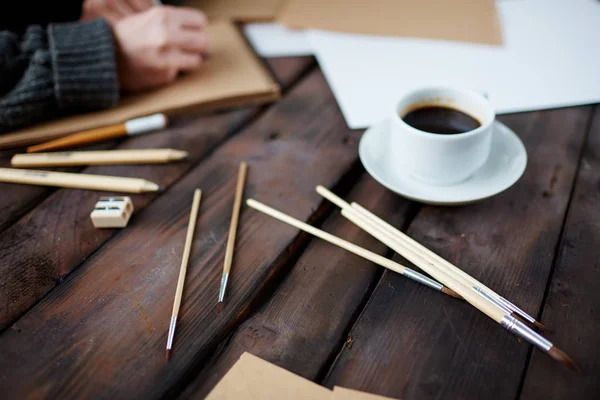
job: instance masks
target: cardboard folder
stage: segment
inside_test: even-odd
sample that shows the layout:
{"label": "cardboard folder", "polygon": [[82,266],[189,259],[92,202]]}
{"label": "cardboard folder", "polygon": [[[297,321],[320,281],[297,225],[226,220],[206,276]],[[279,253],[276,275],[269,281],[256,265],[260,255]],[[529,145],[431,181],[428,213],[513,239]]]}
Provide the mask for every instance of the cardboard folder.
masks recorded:
{"label": "cardboard folder", "polygon": [[232,19],[245,22],[268,21],[274,19],[280,7],[286,0],[182,0],[180,4],[191,7],[197,8],[201,10],[211,19],[221,18],[226,19]]}
{"label": "cardboard folder", "polygon": [[129,119],[160,112],[170,115],[193,109],[200,111],[273,101],[279,97],[279,87],[249,47],[235,25],[228,21],[217,21],[208,25],[207,30],[212,45],[209,54],[201,67],[197,71],[180,76],[174,83],[154,90],[130,96],[125,96],[117,107],[106,110],[68,117],[52,121],[0,136],[0,148],[24,146],[57,138],[75,132],[121,123]]}
{"label": "cardboard folder", "polygon": [[326,388],[246,352],[240,358],[236,363],[218,383],[205,399],[210,400],[239,400],[250,399],[273,400],[330,400],[332,392]]}
{"label": "cardboard folder", "polygon": [[372,0],[368,1],[350,0],[287,0],[278,13],[277,21],[294,28],[310,28],[340,32],[390,36],[399,36],[472,42],[496,45],[502,44],[501,30],[494,0]]}

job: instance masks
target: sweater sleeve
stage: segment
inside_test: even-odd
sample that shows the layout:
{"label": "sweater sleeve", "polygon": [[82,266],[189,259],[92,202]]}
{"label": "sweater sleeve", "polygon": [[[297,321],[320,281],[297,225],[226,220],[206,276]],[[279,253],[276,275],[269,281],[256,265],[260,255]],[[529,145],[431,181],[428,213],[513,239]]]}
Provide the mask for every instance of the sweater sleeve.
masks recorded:
{"label": "sweater sleeve", "polygon": [[0,132],[5,132],[73,113],[90,111],[108,108],[116,105],[119,99],[119,85],[115,57],[115,46],[110,26],[103,20],[99,20],[61,24],[52,24],[46,27],[30,26],[22,37],[10,32],[0,32]]}

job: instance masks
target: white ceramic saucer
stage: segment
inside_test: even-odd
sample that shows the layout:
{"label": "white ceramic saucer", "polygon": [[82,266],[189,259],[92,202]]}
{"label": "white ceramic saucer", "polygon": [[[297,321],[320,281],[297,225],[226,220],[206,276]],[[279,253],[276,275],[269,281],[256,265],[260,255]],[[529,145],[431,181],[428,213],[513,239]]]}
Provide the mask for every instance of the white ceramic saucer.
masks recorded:
{"label": "white ceramic saucer", "polygon": [[389,122],[386,120],[368,129],[362,136],[359,146],[359,156],[368,173],[381,184],[401,196],[424,203],[438,205],[459,205],[471,203],[493,196],[505,190],[511,186],[520,178],[524,171],[527,163],[527,155],[524,145],[515,133],[499,121],[495,122],[490,155],[485,164],[468,179],[460,183],[447,186],[440,186],[432,185],[422,182],[402,171],[394,170],[391,160]]}

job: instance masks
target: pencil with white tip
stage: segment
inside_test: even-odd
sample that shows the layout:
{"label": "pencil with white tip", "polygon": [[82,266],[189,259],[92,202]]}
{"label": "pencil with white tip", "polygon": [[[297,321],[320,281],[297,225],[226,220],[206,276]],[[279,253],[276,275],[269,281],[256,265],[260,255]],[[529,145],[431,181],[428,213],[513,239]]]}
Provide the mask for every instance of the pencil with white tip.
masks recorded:
{"label": "pencil with white tip", "polygon": [[123,123],[98,128],[76,133],[27,148],[27,153],[34,153],[64,149],[108,140],[126,136],[135,136],[166,127],[168,121],[166,116],[162,113],[158,113],[147,116],[131,119]]}

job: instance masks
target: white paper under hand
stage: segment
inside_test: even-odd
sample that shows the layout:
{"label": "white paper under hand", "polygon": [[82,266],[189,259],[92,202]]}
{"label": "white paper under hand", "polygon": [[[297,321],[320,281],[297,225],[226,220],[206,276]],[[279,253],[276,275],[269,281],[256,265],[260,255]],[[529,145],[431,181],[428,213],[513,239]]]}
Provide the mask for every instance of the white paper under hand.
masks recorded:
{"label": "white paper under hand", "polygon": [[252,23],[244,26],[244,31],[248,39],[258,54],[263,57],[301,56],[312,55],[312,50],[303,30],[295,30],[289,29],[277,23]]}

